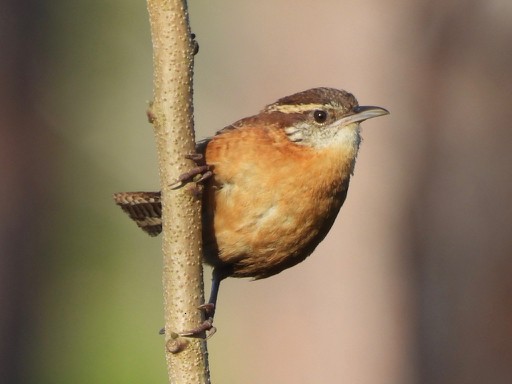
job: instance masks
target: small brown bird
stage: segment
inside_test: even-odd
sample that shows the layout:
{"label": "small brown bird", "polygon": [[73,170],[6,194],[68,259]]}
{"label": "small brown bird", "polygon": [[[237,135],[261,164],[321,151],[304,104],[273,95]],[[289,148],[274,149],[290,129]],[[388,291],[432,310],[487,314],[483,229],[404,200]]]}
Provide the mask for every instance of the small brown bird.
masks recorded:
{"label": "small brown bird", "polygon": [[[282,98],[264,108],[259,114],[245,118],[221,130],[214,136],[197,143],[196,149],[209,167],[211,175],[204,182],[202,213],[204,261],[214,267],[211,296],[209,302],[212,318],[220,281],[228,276],[260,279],[274,275],[304,260],[327,235],[345,199],[361,141],[360,125],[362,121],[390,113],[383,108],[371,106],[359,106],[355,96],[345,91],[329,88],[314,88]],[[160,192],[115,193],[114,200],[145,231],[154,237],[161,232]]]}

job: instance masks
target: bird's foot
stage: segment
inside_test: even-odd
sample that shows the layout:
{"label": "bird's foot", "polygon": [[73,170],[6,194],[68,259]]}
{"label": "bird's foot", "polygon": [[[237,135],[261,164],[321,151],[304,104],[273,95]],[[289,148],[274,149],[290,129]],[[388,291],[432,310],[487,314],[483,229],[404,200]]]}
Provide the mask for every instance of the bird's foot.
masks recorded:
{"label": "bird's foot", "polygon": [[176,181],[172,184],[170,186],[171,189],[178,189],[190,182],[200,183],[211,177],[213,174],[211,166],[205,163],[203,154],[192,153],[184,156],[186,158],[195,162],[197,166],[191,169],[191,170],[180,175]]}
{"label": "bird's foot", "polygon": [[[198,307],[198,309],[204,312],[206,319],[197,327],[187,331],[173,333],[176,337],[180,336],[181,337],[200,338],[206,340],[208,339],[216,333],[216,327],[213,326],[213,318],[215,310],[215,305],[211,303],[206,303]],[[159,332],[159,334],[165,334],[165,328],[162,328]]]}
{"label": "bird's foot", "polygon": [[182,337],[198,338],[206,340],[208,339],[216,333],[216,329],[213,325],[213,318],[210,317],[197,327],[185,332],[179,332],[178,335]]}
{"label": "bird's foot", "polygon": [[215,305],[212,303],[206,303],[199,306],[198,309],[204,312],[206,318],[213,318],[215,313]]}

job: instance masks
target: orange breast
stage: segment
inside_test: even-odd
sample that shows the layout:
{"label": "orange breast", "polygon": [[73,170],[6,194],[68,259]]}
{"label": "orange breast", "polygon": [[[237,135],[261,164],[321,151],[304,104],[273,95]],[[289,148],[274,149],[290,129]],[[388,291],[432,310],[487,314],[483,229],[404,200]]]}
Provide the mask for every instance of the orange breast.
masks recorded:
{"label": "orange breast", "polygon": [[214,167],[214,177],[207,191],[209,200],[207,209],[213,217],[213,231],[220,261],[233,265],[234,272],[233,276],[262,278],[275,274],[298,263],[309,255],[328,232],[345,198],[355,154],[340,148],[315,149],[291,143],[282,131],[275,128],[246,127],[226,132],[213,138],[206,148],[206,162]]}

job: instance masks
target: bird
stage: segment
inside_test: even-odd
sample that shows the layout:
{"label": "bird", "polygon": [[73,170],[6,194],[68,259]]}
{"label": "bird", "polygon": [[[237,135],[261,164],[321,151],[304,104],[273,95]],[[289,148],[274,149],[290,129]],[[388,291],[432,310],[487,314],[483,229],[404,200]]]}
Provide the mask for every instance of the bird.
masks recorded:
{"label": "bird", "polygon": [[[360,106],[356,98],[349,92],[333,88],[319,87],[296,93],[279,99],[256,114],[242,119],[220,130],[213,136],[197,142],[195,160],[202,159],[203,164],[177,181],[180,186],[199,173],[203,187],[201,215],[202,219],[203,261],[213,267],[211,296],[205,306],[212,323],[221,281],[228,277],[262,279],[275,275],[301,262],[309,256],[328,233],[345,201],[361,143],[361,121],[389,114],[389,110],[374,106]],[[149,235],[156,236],[162,231],[160,192],[122,192],[114,194],[114,201]]]}

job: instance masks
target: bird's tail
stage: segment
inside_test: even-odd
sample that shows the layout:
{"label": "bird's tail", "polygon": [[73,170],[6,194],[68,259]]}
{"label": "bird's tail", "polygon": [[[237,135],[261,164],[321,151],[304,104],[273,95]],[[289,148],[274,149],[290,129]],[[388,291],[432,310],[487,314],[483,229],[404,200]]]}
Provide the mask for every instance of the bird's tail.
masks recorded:
{"label": "bird's tail", "polygon": [[161,217],[162,213],[161,204],[161,196],[160,192],[120,192],[114,194],[113,197],[116,204],[121,207],[123,211],[127,213],[132,220],[134,220],[139,227],[151,236],[156,236],[162,232],[162,222]]}

